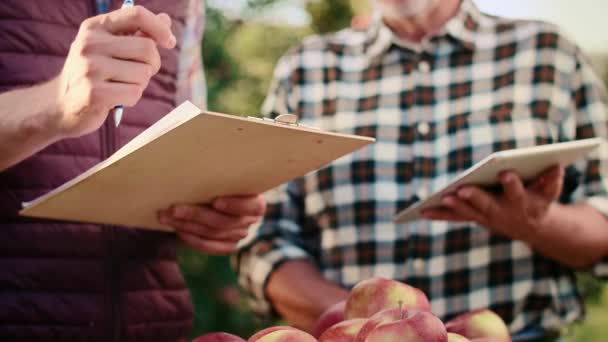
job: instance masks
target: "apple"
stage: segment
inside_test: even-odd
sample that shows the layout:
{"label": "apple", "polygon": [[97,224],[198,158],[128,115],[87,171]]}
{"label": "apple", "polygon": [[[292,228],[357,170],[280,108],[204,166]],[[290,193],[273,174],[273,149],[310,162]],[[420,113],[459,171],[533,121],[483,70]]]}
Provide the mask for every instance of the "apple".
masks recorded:
{"label": "apple", "polygon": [[354,341],[357,342],[364,342],[368,336],[375,327],[383,323],[393,322],[391,321],[399,320],[404,314],[403,310],[399,308],[394,308],[390,309],[387,309],[380,311],[369,318],[365,324],[361,327]]}
{"label": "apple", "polygon": [[311,335],[303,331],[293,328],[295,329],[280,329],[269,333],[261,337],[257,342],[317,342],[317,340]]}
{"label": "apple", "polygon": [[404,309],[414,309],[422,311],[430,311],[430,304],[425,294],[417,288],[408,285],[394,280],[380,277],[374,277],[362,281],[353,287],[347,299],[344,313],[345,319],[362,318],[367,318],[384,309],[401,307]]}
{"label": "apple", "polygon": [[337,323],[344,321],[344,311],[346,300],[343,300],[333,305],[328,308],[320,315],[315,324],[312,331],[312,335],[318,338],[320,336],[330,327]]}
{"label": "apple", "polygon": [[403,310],[400,318],[390,322],[383,322],[377,325],[369,334],[365,339],[365,342],[383,342],[388,341],[411,342],[448,342],[447,332],[441,320],[428,311],[408,310]]}
{"label": "apple", "polygon": [[272,326],[259,331],[253,335],[248,339],[248,342],[253,342],[257,341],[264,336],[278,330],[295,330],[297,329],[290,326]]}
{"label": "apple", "polygon": [[359,332],[361,328],[368,320],[366,319],[359,318],[357,319],[348,320],[339,322],[332,326],[327,329],[319,338],[319,342],[353,342],[355,338]]}
{"label": "apple", "polygon": [[469,342],[471,341],[467,338],[461,335],[454,333],[450,333],[450,331],[447,335],[448,339],[448,342]]}
{"label": "apple", "polygon": [[500,316],[488,309],[479,309],[456,316],[445,324],[447,331],[459,334],[470,339],[479,338],[489,338],[497,342],[510,342],[511,338],[507,326]]}
{"label": "apple", "polygon": [[213,332],[215,333],[210,333],[202,335],[194,339],[192,342],[245,342],[245,340],[238,336],[227,333],[221,332]]}

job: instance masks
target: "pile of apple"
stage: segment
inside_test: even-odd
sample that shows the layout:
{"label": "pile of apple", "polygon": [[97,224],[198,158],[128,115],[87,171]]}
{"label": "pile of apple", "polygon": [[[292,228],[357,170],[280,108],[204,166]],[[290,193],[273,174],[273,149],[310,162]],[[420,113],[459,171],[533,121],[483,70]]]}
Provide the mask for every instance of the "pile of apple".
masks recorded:
{"label": "pile of apple", "polygon": [[[351,291],[347,300],[338,303],[327,309],[318,319],[313,330],[312,335],[292,327],[286,326],[271,327],[260,331],[249,338],[247,342],[397,342],[510,342],[511,338],[504,322],[497,314],[487,309],[481,309],[459,315],[445,324],[431,312],[430,304],[425,294],[416,288],[400,282],[380,277],[375,277],[359,282]],[[225,333],[211,333],[199,337],[192,342],[246,342],[245,340],[237,336]]]}

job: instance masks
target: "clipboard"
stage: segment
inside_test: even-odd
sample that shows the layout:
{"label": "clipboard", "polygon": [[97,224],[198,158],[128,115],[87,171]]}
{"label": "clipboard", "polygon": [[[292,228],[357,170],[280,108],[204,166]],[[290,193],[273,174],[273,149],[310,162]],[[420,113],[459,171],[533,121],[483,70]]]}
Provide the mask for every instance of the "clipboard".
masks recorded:
{"label": "clipboard", "polygon": [[171,227],[160,224],[157,219],[157,211],[175,204],[208,203],[218,196],[254,194],[261,193],[322,167],[334,160],[374,142],[375,138],[329,132],[299,124],[296,115],[286,114],[273,119],[235,116],[226,114],[202,111],[190,102],[185,102],[123,147],[110,157],[62,186],[24,205],[20,215],[31,217],[173,231]]}
{"label": "clipboard", "polygon": [[567,166],[591,153],[606,141],[602,138],[592,138],[573,141],[550,144],[494,152],[465,171],[440,190],[400,211],[394,217],[392,222],[401,223],[422,219],[421,210],[441,206],[440,202],[442,197],[456,191],[463,185],[475,185],[483,187],[493,187],[499,184],[498,176],[501,171],[510,170],[517,172],[524,181],[531,181],[542,172],[552,166],[559,164],[563,166]]}

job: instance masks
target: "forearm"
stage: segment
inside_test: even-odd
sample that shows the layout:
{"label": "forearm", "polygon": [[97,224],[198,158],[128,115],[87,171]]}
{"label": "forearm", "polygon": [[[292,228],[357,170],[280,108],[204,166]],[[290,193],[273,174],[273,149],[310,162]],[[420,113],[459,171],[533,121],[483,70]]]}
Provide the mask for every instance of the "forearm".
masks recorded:
{"label": "forearm", "polygon": [[56,80],[41,85],[7,92],[0,95],[0,171],[5,169],[23,160],[52,143],[60,138],[54,122],[59,121],[54,116],[59,115],[54,103],[57,91]]}
{"label": "forearm", "polygon": [[291,324],[307,331],[311,330],[316,320],[326,308],[337,302],[346,298],[349,291],[326,280],[314,266],[308,262],[303,260],[289,261],[282,265],[271,275],[266,288],[267,295],[280,315]]}
{"label": "forearm", "polygon": [[604,256],[608,255],[608,220],[598,211],[586,204],[563,205],[555,203],[551,206],[547,217],[529,242],[534,250],[565,265],[575,268],[582,268],[590,266]]}

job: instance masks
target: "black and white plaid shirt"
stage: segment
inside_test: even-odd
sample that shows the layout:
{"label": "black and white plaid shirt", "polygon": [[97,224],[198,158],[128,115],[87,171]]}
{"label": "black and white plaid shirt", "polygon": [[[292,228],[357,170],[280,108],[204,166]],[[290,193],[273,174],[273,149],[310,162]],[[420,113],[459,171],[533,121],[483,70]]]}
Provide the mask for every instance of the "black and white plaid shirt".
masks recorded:
{"label": "black and white plaid shirt", "polygon": [[[423,220],[401,225],[391,223],[395,212],[443,187],[454,177],[493,151],[607,135],[606,91],[579,48],[548,23],[499,19],[480,13],[471,0],[463,0],[459,11],[441,31],[418,45],[399,41],[379,19],[365,33],[346,30],[331,35],[311,37],[283,57],[276,68],[273,86],[264,106],[264,114],[296,113],[304,124],[328,130],[376,137],[377,143],[268,193],[269,207],[264,221],[242,244],[235,261],[240,283],[253,297],[254,310],[263,311],[272,309],[263,292],[268,275],[283,261],[306,258],[318,266],[325,277],[348,288],[363,279],[374,276],[392,277],[422,289],[430,299],[433,312],[444,320],[474,308],[489,307],[504,317],[513,332],[529,327],[558,328],[583,316],[583,308],[572,270],[533,252],[525,243],[489,234],[484,228],[475,225]],[[562,202],[586,201],[608,215],[608,154],[604,145],[596,155],[568,168]],[[593,267],[598,275],[608,276],[608,264],[604,262]]]}

